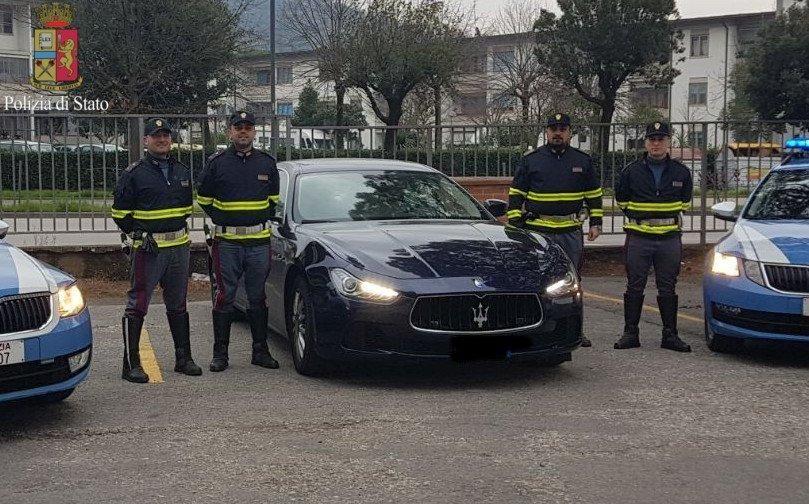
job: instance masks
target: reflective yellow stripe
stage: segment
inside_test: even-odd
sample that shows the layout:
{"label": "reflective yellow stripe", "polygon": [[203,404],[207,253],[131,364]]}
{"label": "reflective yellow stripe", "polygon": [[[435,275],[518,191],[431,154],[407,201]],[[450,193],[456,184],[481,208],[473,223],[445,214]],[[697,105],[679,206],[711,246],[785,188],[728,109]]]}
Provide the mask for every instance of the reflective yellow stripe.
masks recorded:
{"label": "reflective yellow stripe", "polygon": [[528,194],[527,193],[516,188],[512,187],[509,190],[509,195],[519,195],[524,197]]}
{"label": "reflective yellow stripe", "polygon": [[585,192],[584,195],[585,198],[591,198],[589,199],[601,197],[603,196],[603,189],[599,188],[598,189]]}
{"label": "reflective yellow stripe", "polygon": [[632,222],[624,224],[624,230],[633,230],[645,233],[652,234],[665,234],[672,231],[676,231],[680,229],[678,225],[656,226],[650,226],[641,224],[631,223]]}
{"label": "reflective yellow stripe", "polygon": [[243,235],[241,234],[233,234],[229,233],[217,234],[216,237],[219,238],[229,239],[236,240],[255,239],[260,238],[267,238],[271,237],[271,229],[265,229],[261,231],[256,233]]}
{"label": "reflective yellow stripe", "polygon": [[532,220],[527,220],[526,224],[535,226],[539,226],[551,228],[563,228],[576,226],[580,226],[581,222],[572,220],[568,221],[563,221],[559,222],[539,219],[534,219]]}
{"label": "reflective yellow stripe", "polygon": [[682,210],[687,210],[691,208],[692,206],[693,205],[689,202],[686,202],[682,203]]}
{"label": "reflective yellow stripe", "polygon": [[193,210],[193,206],[188,206],[186,207],[182,207],[154,210],[134,210],[133,215],[136,220],[155,220],[175,218],[183,218],[191,214]]}
{"label": "reflective yellow stripe", "polygon": [[222,201],[215,199],[212,200],[213,207],[224,211],[255,211],[268,209],[270,205],[270,198],[258,201]]}
{"label": "reflective yellow stripe", "polygon": [[602,217],[604,216],[604,212],[603,209],[594,209],[590,210],[590,216],[593,217]]}
{"label": "reflective yellow stripe", "polygon": [[273,203],[278,203],[280,199],[280,196],[278,195],[270,195],[269,197],[270,201],[275,202]]}
{"label": "reflective yellow stripe", "polygon": [[528,200],[549,202],[558,201],[575,201],[584,199],[584,192],[566,193],[542,193],[528,192]]}
{"label": "reflective yellow stripe", "polygon": [[679,212],[682,208],[682,202],[657,203],[637,202],[629,201],[627,207],[630,210],[649,212]]}
{"label": "reflective yellow stripe", "polygon": [[510,219],[517,218],[521,218],[522,216],[522,211],[517,209],[515,210],[511,210],[507,212],[507,218]]}
{"label": "reflective yellow stripe", "polygon": [[132,214],[134,212],[131,210],[122,210],[114,208],[111,208],[111,217],[113,218],[122,219],[126,217],[128,215]]}
{"label": "reflective yellow stripe", "polygon": [[[155,240],[159,248],[168,248],[182,245],[190,243],[190,238],[188,234],[186,234],[179,238],[172,240],[165,241],[161,240]],[[133,243],[133,247],[138,248],[142,244],[142,240],[136,240]]]}
{"label": "reflective yellow stripe", "polygon": [[197,201],[199,205],[208,206],[206,205],[211,205],[213,201],[213,197],[207,197],[199,195],[197,197]]}
{"label": "reflective yellow stripe", "polygon": [[616,202],[620,208],[624,209],[628,206],[628,202],[617,201],[616,199]]}

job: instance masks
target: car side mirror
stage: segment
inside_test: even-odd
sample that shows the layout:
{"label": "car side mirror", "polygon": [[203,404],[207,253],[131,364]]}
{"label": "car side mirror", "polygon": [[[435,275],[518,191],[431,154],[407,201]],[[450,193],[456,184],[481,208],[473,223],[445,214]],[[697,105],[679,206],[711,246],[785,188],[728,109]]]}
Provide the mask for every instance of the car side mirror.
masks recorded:
{"label": "car side mirror", "polygon": [[713,205],[711,208],[711,213],[718,219],[726,221],[735,222],[738,218],[737,204],[732,201],[725,201]]}
{"label": "car side mirror", "polygon": [[1,220],[0,221],[0,239],[4,239],[6,236],[10,226],[5,222]]}
{"label": "car side mirror", "polygon": [[507,214],[508,203],[502,200],[496,199],[487,199],[484,203],[484,207],[496,218],[502,217]]}

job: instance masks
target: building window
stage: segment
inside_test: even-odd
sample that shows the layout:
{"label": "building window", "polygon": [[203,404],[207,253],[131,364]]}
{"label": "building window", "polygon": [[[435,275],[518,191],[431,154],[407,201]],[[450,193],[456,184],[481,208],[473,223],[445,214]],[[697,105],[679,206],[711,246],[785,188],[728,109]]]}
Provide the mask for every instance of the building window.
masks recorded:
{"label": "building window", "polygon": [[262,86],[271,84],[270,79],[270,72],[266,70],[259,70],[257,73],[257,77],[256,84]]}
{"label": "building window", "polygon": [[0,82],[9,83],[22,83],[27,82],[29,71],[29,63],[27,59],[6,57],[0,57]]}
{"label": "building window", "polygon": [[707,105],[707,90],[708,82],[691,82],[689,85],[689,90],[688,105]]}
{"label": "building window", "polygon": [[669,90],[666,88],[642,88],[633,89],[633,100],[636,105],[660,109],[668,109]]}
{"label": "building window", "polygon": [[504,50],[496,50],[493,54],[493,70],[497,73],[507,73],[513,67],[515,60],[514,48],[509,48]]}
{"label": "building window", "polygon": [[0,5],[0,33],[7,35],[13,35],[13,7],[9,5]]}
{"label": "building window", "polygon": [[277,67],[277,84],[281,85],[288,84],[293,84],[293,74],[292,67]]}
{"label": "building window", "polygon": [[709,53],[709,37],[707,32],[692,32],[691,36],[690,55],[692,57],[708,57]]}
{"label": "building window", "polygon": [[687,136],[688,146],[693,147],[698,147],[702,146],[705,139],[704,136],[703,131],[690,131]]}
{"label": "building window", "polygon": [[461,95],[458,100],[458,106],[461,114],[467,116],[475,117],[484,115],[486,111],[486,94],[481,94],[479,95]]}
{"label": "building window", "polygon": [[294,114],[294,110],[293,103],[289,102],[278,102],[277,111],[278,115],[285,116],[291,116]]}

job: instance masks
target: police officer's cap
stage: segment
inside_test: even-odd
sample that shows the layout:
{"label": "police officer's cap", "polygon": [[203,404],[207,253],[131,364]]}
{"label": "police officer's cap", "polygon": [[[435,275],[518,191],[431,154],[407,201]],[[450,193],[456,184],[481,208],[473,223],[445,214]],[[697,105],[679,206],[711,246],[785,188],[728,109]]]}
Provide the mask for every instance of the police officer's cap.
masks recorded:
{"label": "police officer's cap", "polygon": [[237,111],[229,117],[229,125],[233,126],[244,123],[248,123],[255,126],[255,117],[252,113],[245,111]]}
{"label": "police officer's cap", "polygon": [[169,123],[165,119],[159,118],[150,118],[145,122],[144,129],[144,135],[150,136],[160,131],[165,131],[170,134],[172,131]]}
{"label": "police officer's cap", "polygon": [[670,127],[668,123],[660,121],[656,121],[658,122],[649,123],[646,128],[645,137],[647,138],[658,137],[658,138],[671,136]]}
{"label": "police officer's cap", "polygon": [[558,126],[567,126],[567,127],[571,126],[571,119],[569,115],[562,113],[556,113],[548,118],[547,123],[547,127]]}

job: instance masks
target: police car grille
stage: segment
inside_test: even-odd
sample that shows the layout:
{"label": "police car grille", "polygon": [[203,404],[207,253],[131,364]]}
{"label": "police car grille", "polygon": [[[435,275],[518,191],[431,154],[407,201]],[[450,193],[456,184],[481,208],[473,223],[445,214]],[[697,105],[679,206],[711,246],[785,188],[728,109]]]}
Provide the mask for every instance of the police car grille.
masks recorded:
{"label": "police car grille", "polygon": [[781,291],[799,293],[809,293],[809,267],[787,266],[765,265],[766,274],[769,282],[772,287]]}
{"label": "police car grille", "polygon": [[29,294],[9,296],[0,298],[0,334],[6,334],[39,329],[47,323],[51,315],[50,295],[46,293]]}
{"label": "police car grille", "polygon": [[535,326],[542,321],[542,309],[538,296],[531,294],[490,294],[481,296],[475,295],[432,296],[418,298],[411,313],[411,324],[414,328],[422,330],[470,333],[517,329]]}

